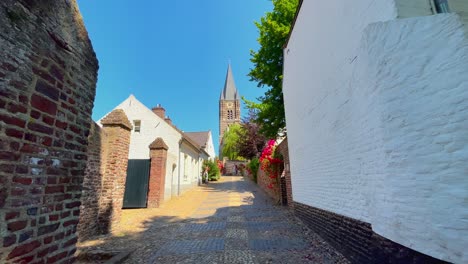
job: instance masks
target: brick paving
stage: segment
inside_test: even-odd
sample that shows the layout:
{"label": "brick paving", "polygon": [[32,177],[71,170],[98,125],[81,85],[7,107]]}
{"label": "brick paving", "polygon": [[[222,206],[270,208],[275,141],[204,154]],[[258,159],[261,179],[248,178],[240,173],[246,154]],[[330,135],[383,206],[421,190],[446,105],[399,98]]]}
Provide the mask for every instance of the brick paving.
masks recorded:
{"label": "brick paving", "polygon": [[111,235],[99,237],[78,245],[80,250],[131,250],[133,254],[123,263],[263,263],[348,263],[344,258],[316,234],[308,229],[284,207],[274,205],[273,201],[251,181],[238,176],[224,176],[220,181],[199,187],[167,202],[157,209],[144,209],[124,210],[121,224]]}

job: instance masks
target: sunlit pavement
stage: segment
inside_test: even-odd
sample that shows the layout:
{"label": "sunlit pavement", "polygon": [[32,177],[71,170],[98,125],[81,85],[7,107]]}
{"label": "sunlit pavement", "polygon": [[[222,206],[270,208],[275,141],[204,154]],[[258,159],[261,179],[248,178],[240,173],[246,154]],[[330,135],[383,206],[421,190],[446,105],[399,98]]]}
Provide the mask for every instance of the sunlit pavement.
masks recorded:
{"label": "sunlit pavement", "polygon": [[80,248],[95,247],[102,249],[129,250],[133,252],[125,263],[348,263],[338,253],[317,235],[306,228],[285,207],[277,206],[254,182],[239,176],[225,176],[218,182],[211,182],[166,203],[159,209],[124,210],[121,226],[109,236],[81,244]]}

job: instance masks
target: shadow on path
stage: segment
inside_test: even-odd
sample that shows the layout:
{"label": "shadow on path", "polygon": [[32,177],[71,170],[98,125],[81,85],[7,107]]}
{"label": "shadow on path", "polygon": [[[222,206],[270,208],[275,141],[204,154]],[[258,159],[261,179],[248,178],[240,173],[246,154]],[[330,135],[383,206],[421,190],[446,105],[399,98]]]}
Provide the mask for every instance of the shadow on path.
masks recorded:
{"label": "shadow on path", "polygon": [[[92,248],[131,250],[132,253],[125,263],[348,263],[342,256],[317,235],[312,232],[294,217],[292,213],[283,207],[273,205],[273,201],[251,181],[239,176],[224,176],[222,182],[212,182],[201,187],[195,192],[182,196],[179,201],[181,205],[193,203],[196,198],[203,196],[200,202],[193,207],[187,218],[179,215],[153,216],[139,222],[135,221],[135,232],[118,234],[105,237],[80,245],[81,250]],[[178,211],[170,206],[160,211]],[[125,216],[131,218],[131,213]]]}

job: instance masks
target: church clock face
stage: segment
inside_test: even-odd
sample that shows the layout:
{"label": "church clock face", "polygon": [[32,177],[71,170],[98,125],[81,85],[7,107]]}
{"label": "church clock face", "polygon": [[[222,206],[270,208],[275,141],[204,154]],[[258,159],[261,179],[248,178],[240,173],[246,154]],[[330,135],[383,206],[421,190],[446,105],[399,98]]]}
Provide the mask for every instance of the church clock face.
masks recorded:
{"label": "church clock face", "polygon": [[233,108],[233,103],[232,102],[228,102],[227,105],[227,107],[231,108],[232,106]]}

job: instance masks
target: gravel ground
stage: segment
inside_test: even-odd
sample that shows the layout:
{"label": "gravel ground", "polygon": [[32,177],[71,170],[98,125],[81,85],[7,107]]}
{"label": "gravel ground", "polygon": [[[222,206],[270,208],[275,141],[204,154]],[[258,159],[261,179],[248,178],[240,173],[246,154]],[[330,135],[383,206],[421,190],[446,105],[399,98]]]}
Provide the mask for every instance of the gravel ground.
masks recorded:
{"label": "gravel ground", "polygon": [[[224,176],[221,181],[202,186],[164,204],[162,208],[154,209],[124,210],[121,225],[113,230],[113,234],[94,238],[78,245],[80,251],[85,252],[90,250],[121,251],[129,250],[131,253],[124,263],[259,263],[349,263],[345,258],[319,236],[304,225],[285,207],[273,205],[272,200],[251,181],[238,176]],[[99,263],[101,262],[89,260],[78,263]]]}

